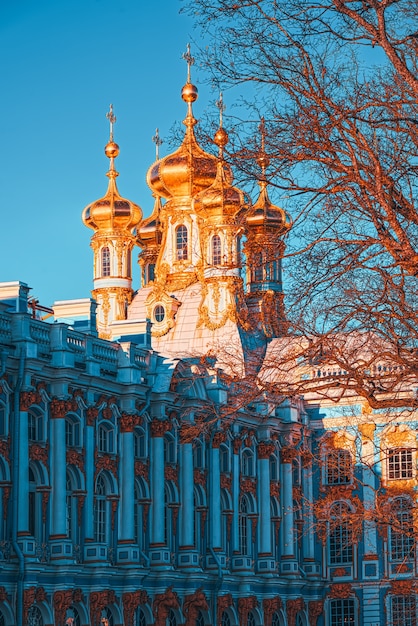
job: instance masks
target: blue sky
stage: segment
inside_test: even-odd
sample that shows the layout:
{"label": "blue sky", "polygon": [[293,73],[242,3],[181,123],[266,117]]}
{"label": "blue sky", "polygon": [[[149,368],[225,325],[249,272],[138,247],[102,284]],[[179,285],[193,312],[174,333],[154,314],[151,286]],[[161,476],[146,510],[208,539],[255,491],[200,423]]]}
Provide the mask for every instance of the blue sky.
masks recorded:
{"label": "blue sky", "polygon": [[[92,253],[89,243],[92,232],[81,223],[83,206],[106,193],[108,161],[103,150],[108,138],[109,126],[106,114],[112,102],[116,113],[115,138],[121,150],[116,163],[119,172],[118,185],[121,195],[138,203],[146,216],[151,212],[153,200],[145,182],[146,171],[155,158],[155,147],[151,140],[158,125],[162,139],[167,138],[174,124],[185,117],[186,108],[179,95],[186,79],[187,67],[182,55],[188,42],[196,37],[191,19],[180,12],[181,0],[140,1],[133,0],[3,0],[0,4],[0,52],[2,61],[0,110],[3,144],[0,157],[1,211],[0,281],[21,280],[33,288],[31,294],[47,307],[57,300],[89,297],[92,286]],[[192,71],[192,79],[199,87],[200,98],[193,108],[198,119],[218,96],[204,85],[204,76],[196,63]],[[161,155],[170,151],[166,142],[161,148]],[[138,288],[139,274],[136,269],[134,287]]]}

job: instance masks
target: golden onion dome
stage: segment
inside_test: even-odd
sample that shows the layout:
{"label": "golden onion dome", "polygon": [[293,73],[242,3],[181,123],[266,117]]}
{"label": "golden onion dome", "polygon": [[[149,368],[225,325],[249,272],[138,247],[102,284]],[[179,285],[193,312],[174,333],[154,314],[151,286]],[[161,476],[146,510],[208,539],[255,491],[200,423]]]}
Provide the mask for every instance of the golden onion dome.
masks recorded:
{"label": "golden onion dome", "polygon": [[215,180],[211,186],[198,194],[195,199],[194,208],[197,214],[203,214],[206,219],[210,217],[232,217],[237,215],[241,209],[249,205],[250,201],[246,194],[236,187],[231,185],[230,178],[225,175],[225,163],[219,159],[217,167],[217,174]]}
{"label": "golden onion dome", "polygon": [[282,234],[291,228],[291,220],[287,213],[282,209],[272,203],[269,197],[267,189],[267,182],[263,180],[259,182],[260,188],[260,193],[258,198],[246,216],[246,222],[249,228],[250,227],[258,228],[256,227],[271,228],[277,230]]}
{"label": "golden onion dome", "polygon": [[142,221],[137,230],[137,241],[139,246],[143,249],[158,246],[161,242],[162,237],[160,219],[160,215],[162,207],[161,198],[156,196],[153,210],[150,216]]}
{"label": "golden onion dome", "polygon": [[114,159],[119,155],[119,146],[111,139],[105,147],[105,154],[110,160],[110,165],[109,170],[106,174],[109,179],[108,189],[105,196],[87,205],[83,211],[82,218],[85,225],[95,230],[126,230],[130,231],[138,225],[142,217],[142,210],[138,205],[120,196],[116,183],[116,178],[119,174],[114,167]]}
{"label": "golden onion dome", "polygon": [[[182,90],[182,99],[188,104],[188,110],[186,118],[183,122],[186,127],[186,131],[182,144],[175,152],[156,161],[149,169],[147,175],[147,182],[152,191],[159,196],[168,199],[174,197],[191,197],[212,185],[216,177],[217,167],[217,158],[203,150],[197,142],[194,131],[194,127],[197,122],[192,113],[192,103],[196,101],[198,95],[197,88],[188,81]],[[232,179],[230,168],[226,165],[226,175]]]}

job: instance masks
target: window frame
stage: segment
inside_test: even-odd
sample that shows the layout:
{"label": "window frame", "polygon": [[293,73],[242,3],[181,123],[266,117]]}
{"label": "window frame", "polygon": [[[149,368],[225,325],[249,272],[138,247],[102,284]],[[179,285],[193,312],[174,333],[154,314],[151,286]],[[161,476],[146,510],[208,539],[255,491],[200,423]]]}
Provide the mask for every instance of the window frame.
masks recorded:
{"label": "window frame", "polygon": [[176,261],[184,261],[188,260],[189,256],[188,251],[188,229],[186,225],[181,224],[176,227],[175,232],[175,246],[176,256],[175,254]]}

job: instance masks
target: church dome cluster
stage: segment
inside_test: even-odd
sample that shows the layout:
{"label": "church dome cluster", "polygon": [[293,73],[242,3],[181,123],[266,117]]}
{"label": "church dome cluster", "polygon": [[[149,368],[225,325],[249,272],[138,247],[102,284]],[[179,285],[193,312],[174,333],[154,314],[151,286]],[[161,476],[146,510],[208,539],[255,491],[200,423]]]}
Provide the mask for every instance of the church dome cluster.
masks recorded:
{"label": "church dome cluster", "polygon": [[[190,284],[198,285],[196,308],[188,313],[187,324],[194,318],[195,328],[190,330],[190,336],[202,335],[202,326],[209,332],[220,332],[229,323],[237,329],[240,324],[248,330],[250,321],[255,333],[264,332],[266,318],[283,318],[281,268],[284,245],[280,240],[290,227],[290,222],[284,210],[274,205],[269,198],[265,172],[269,161],[263,147],[259,161],[261,168],[259,197],[254,205],[246,193],[233,184],[233,171],[223,155],[229,139],[223,124],[223,106],[222,95],[217,103],[220,113],[220,122],[212,143],[218,148],[218,155],[212,154],[200,146],[195,133],[196,120],[192,108],[198,97],[198,90],[191,80],[190,71],[193,61],[189,50],[184,56],[188,64],[187,80],[181,91],[181,96],[187,107],[184,136],[180,146],[170,154],[160,157],[158,147],[161,142],[157,132],[154,140],[157,146],[155,161],[148,170],[147,181],[155,200],[151,215],[143,219],[139,205],[121,197],[117,188],[114,161],[120,151],[113,138],[113,125],[116,120],[112,108],[108,114],[111,127],[109,140],[104,152],[110,160],[108,189],[105,196],[88,205],[83,212],[83,222],[95,231],[91,242],[95,253],[95,284],[94,295],[99,304],[99,322],[101,336],[112,337],[111,320],[133,319],[139,315],[152,321],[155,336],[168,335],[191,305],[184,291]],[[141,286],[134,292],[130,254],[136,244],[140,247]],[[268,254],[259,250],[262,243]]]}

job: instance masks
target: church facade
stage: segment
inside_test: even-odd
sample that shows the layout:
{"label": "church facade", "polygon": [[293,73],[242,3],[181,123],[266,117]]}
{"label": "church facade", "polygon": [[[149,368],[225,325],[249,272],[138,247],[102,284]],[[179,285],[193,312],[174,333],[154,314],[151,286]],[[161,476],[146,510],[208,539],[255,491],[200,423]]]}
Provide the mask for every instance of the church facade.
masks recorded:
{"label": "church facade", "polygon": [[[50,311],[29,299],[29,288],[22,282],[0,284],[0,625],[147,626],[364,626],[417,624],[416,567],[417,416],[412,410],[375,410],[353,393],[341,398],[311,395],[283,399],[278,375],[261,391],[259,374],[282,350],[288,330],[284,311],[281,261],[290,218],[269,200],[265,171],[269,159],[261,149],[259,195],[254,203],[233,184],[232,172],[223,155],[229,138],[221,120],[214,139],[218,156],[205,152],[196,139],[193,106],[198,93],[190,78],[191,58],[188,54],[188,78],[181,95],[186,105],[185,134],[179,149],[150,166],[147,180],[155,200],[153,214],[144,220],[139,206],[119,195],[115,162],[120,150],[113,137],[114,113],[109,111],[110,139],[104,151],[110,162],[106,195],[85,207],[82,220],[93,231],[94,281],[93,298],[55,303]],[[337,377],[325,364],[295,363],[294,376]],[[132,285],[132,251],[140,245],[141,286]]]}

